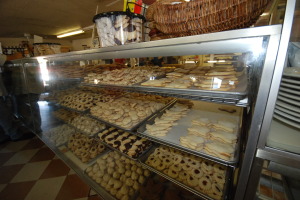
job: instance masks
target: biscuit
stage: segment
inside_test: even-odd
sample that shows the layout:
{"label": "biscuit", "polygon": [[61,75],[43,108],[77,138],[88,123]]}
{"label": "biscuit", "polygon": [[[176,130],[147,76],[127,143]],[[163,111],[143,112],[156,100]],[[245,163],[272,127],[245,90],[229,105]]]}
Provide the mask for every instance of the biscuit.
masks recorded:
{"label": "biscuit", "polygon": [[211,189],[212,185],[212,184],[208,176],[204,176],[200,178],[199,181],[199,186],[202,191],[209,191]]}

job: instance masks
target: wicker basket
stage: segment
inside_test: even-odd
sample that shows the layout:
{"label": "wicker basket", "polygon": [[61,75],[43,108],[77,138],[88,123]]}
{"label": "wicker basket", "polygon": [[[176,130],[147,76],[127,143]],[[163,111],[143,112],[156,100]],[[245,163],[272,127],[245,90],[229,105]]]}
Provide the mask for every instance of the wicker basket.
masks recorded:
{"label": "wicker basket", "polygon": [[192,0],[188,2],[184,1],[180,1],[178,4],[172,4],[175,2],[179,2],[178,0],[161,0],[151,5],[154,11],[153,17],[156,24],[157,29],[166,34],[176,36],[184,36],[200,34],[248,27],[254,24],[267,6],[270,0]]}

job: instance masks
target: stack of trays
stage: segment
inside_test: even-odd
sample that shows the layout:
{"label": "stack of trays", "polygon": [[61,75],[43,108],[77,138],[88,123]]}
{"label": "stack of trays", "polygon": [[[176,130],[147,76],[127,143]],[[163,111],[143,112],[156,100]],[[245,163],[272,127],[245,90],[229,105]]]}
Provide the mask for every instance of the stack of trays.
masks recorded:
{"label": "stack of trays", "polygon": [[300,78],[300,74],[294,73],[293,74],[289,73],[284,73],[279,91],[275,109],[274,118],[296,128],[300,129]]}

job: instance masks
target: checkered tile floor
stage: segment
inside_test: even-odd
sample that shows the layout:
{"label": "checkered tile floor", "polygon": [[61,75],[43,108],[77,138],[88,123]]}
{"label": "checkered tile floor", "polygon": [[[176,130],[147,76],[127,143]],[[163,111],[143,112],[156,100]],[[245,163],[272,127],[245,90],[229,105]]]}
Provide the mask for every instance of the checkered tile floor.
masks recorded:
{"label": "checkered tile floor", "polygon": [[10,142],[0,145],[0,199],[3,200],[101,200],[101,198],[94,193],[74,172],[59,159],[55,156],[56,155],[37,138],[32,139],[16,142]]}

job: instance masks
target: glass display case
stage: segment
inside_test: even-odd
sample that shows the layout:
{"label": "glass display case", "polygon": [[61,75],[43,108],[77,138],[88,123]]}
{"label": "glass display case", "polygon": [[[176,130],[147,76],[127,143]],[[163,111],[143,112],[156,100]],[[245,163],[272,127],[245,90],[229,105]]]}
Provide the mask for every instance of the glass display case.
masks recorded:
{"label": "glass display case", "polygon": [[[276,87],[278,75],[282,72],[285,55],[290,28],[288,24],[284,24],[236,30],[149,42],[44,56],[14,62],[22,63],[22,71],[29,65],[36,66],[38,73],[32,74],[44,87],[38,92],[40,109],[41,125],[37,123],[34,128],[40,138],[85,181],[105,199],[142,199],[147,187],[161,193],[159,188],[146,184],[156,173],[195,195],[189,199],[251,199],[255,194],[248,195],[257,185],[265,157],[260,156],[263,149],[257,149],[257,144],[267,131],[267,117],[274,108],[270,107]],[[24,71],[25,83],[30,90],[32,81],[27,71]],[[254,172],[259,172],[257,176],[251,176]],[[293,0],[287,5],[292,7]],[[33,116],[36,111],[32,109]]]}
{"label": "glass display case", "polygon": [[[277,199],[298,199],[300,190],[299,181],[299,169],[300,165],[299,158],[300,135],[299,116],[299,91],[300,87],[299,64],[297,53],[299,52],[299,9],[300,5],[298,1],[294,2],[288,1],[287,7],[291,7],[295,6],[297,11],[286,14],[285,19],[289,24],[285,24],[287,28],[285,32],[291,37],[286,37],[284,45],[289,47],[287,53],[283,52],[278,56],[276,68],[273,84],[270,91],[273,95],[269,97],[268,103],[266,109],[266,115],[262,125],[262,131],[258,143],[255,161],[250,175],[253,186],[259,184],[259,188],[263,188],[263,192],[257,190],[257,196],[262,199],[266,198]],[[248,193],[256,191],[255,187],[249,187]],[[266,184],[267,177],[269,184]],[[287,57],[281,56],[287,54]],[[278,70],[277,66],[281,67]]]}

